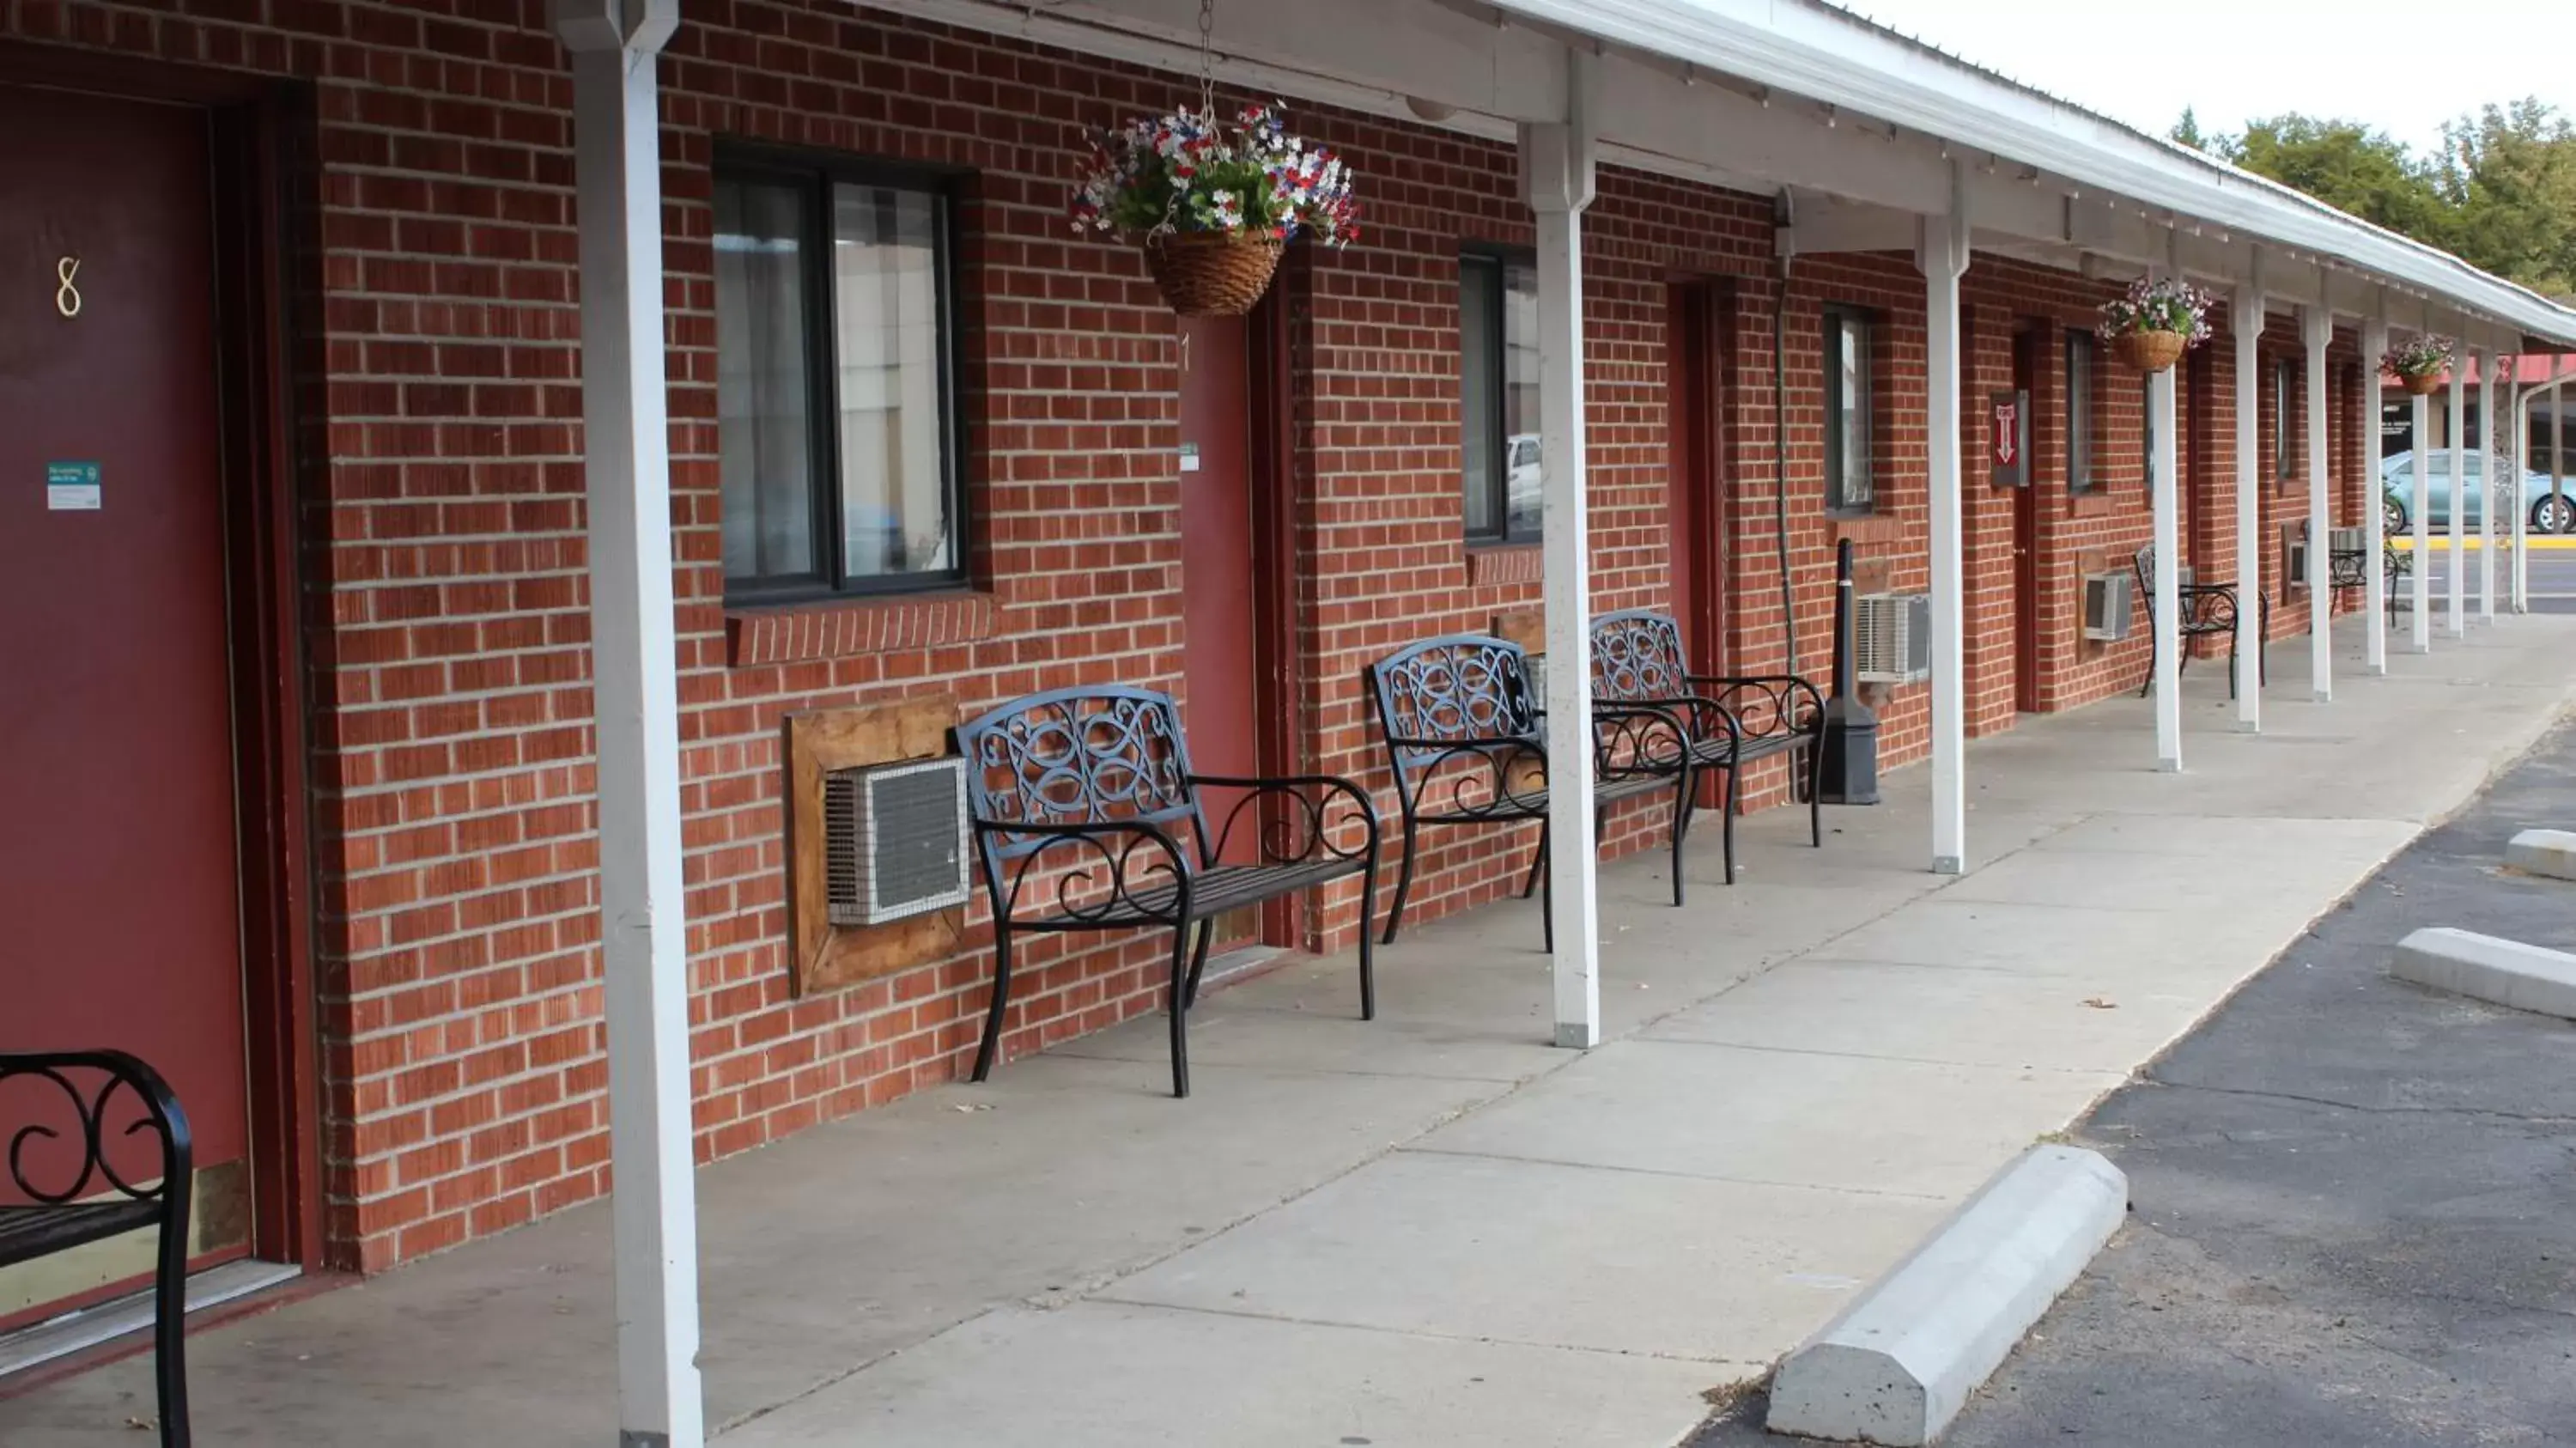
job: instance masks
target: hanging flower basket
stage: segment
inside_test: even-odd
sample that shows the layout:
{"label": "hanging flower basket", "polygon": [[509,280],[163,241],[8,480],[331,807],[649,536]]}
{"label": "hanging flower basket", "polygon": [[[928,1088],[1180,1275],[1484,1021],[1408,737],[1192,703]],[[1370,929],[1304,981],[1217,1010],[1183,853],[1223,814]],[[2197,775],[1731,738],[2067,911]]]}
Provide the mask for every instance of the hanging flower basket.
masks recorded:
{"label": "hanging flower basket", "polygon": [[2183,333],[2168,331],[2136,331],[2119,334],[2111,341],[2115,354],[2132,367],[2151,373],[2162,372],[2174,366],[2189,348],[2191,342]]}
{"label": "hanging flower basket", "polygon": [[2431,395],[2443,386],[2453,365],[2457,347],[2452,339],[2435,334],[2420,333],[2387,351],[2381,365],[2412,395]]}
{"label": "hanging flower basket", "polygon": [[1249,311],[1266,290],[1287,242],[1308,232],[1327,245],[1344,246],[1359,234],[1350,171],[1328,150],[1286,133],[1278,105],[1247,107],[1231,125],[1217,121],[1210,106],[1132,122],[1098,136],[1071,205],[1076,232],[1108,232],[1143,251],[1148,269],[1171,307],[1182,315],[1239,315]]}
{"label": "hanging flower basket", "polygon": [[1185,316],[1233,316],[1248,313],[1266,291],[1285,248],[1281,239],[1238,232],[1172,232],[1149,236],[1143,246],[1145,262],[1159,290],[1175,312]]}
{"label": "hanging flower basket", "polygon": [[2120,299],[2104,304],[2098,334],[2127,363],[2149,373],[2168,371],[2189,348],[2205,341],[2211,333],[2205,317],[2213,301],[2206,293],[2178,279],[2140,279]]}

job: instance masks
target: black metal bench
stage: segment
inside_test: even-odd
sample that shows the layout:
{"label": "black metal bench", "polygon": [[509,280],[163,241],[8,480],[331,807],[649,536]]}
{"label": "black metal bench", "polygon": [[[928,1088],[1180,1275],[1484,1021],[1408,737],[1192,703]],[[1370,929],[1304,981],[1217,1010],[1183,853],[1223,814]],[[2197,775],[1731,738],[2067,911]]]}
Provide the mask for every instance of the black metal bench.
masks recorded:
{"label": "black metal bench", "polygon": [[[2181,651],[2177,673],[2187,670],[2193,639],[2224,634],[2229,641],[2229,687],[2231,699],[2237,692],[2236,661],[2240,645],[2236,623],[2241,606],[2238,588],[2234,583],[2200,583],[2177,579],[2178,627]],[[2133,561],[2148,622],[2151,643],[2147,673],[2138,697],[2150,694],[2155,680],[2154,615],[2156,557],[2153,544],[2137,550]],[[2258,678],[2268,684],[2268,667],[2261,644],[2269,641],[2270,600],[2258,590]]]}
{"label": "black metal bench", "polygon": [[[189,1209],[193,1183],[191,1136],[185,1114],[165,1082],[145,1063],[120,1051],[81,1051],[53,1053],[0,1053],[0,1137],[6,1141],[10,1181],[21,1202],[0,1204],[0,1267],[11,1266],[146,1228],[158,1231],[154,1279],[156,1379],[160,1442],[167,1448],[183,1448],[189,1441],[183,1342]],[[145,1136],[158,1177],[134,1174],[143,1151],[125,1152],[122,1141]]]}
{"label": "black metal bench", "polygon": [[1690,674],[1677,619],[1660,611],[1639,609],[1609,613],[1595,620],[1590,631],[1595,704],[1648,705],[1670,709],[1688,725],[1690,749],[1675,765],[1689,776],[1682,787],[1697,798],[1697,777],[1720,771],[1726,778],[1722,828],[1725,882],[1735,882],[1734,822],[1739,811],[1741,766],[1778,754],[1792,754],[1793,777],[1810,807],[1811,841],[1822,847],[1820,779],[1824,700],[1811,682],[1793,675],[1720,676]]}
{"label": "black metal bench", "polygon": [[[2329,553],[2329,588],[2338,594],[2365,591],[2368,583],[2368,549],[2363,546],[2332,548]],[[2384,609],[2392,621],[2396,615],[2399,597],[2398,584],[2412,574],[2412,553],[2397,548],[2392,540],[2384,540],[2381,552],[2381,572],[2383,579]]]}
{"label": "black metal bench", "polygon": [[[1507,826],[1546,820],[1548,803],[1543,713],[1524,650],[1507,640],[1483,635],[1456,635],[1421,641],[1364,668],[1363,685],[1375,704],[1402,812],[1403,842],[1397,883],[1382,941],[1393,944],[1415,872],[1420,828],[1427,826]],[[1691,813],[1690,771],[1678,766],[1687,754],[1687,728],[1673,712],[1655,705],[1596,705],[1592,725],[1595,744],[1593,804],[1597,821],[1612,801],[1662,790],[1674,794],[1671,840],[1674,903],[1682,903],[1681,848]],[[1521,894],[1524,899],[1539,890],[1546,875],[1547,839],[1542,828]],[[1544,939],[1553,948],[1551,911],[1542,910]]]}
{"label": "black metal bench", "polygon": [[[955,730],[957,747],[967,762],[969,810],[994,918],[997,963],[994,986],[973,1075],[983,1082],[995,1062],[1011,984],[1014,934],[1172,929],[1169,1021],[1174,1095],[1188,1096],[1186,1018],[1203,974],[1217,917],[1357,874],[1362,881],[1359,961],[1363,1020],[1376,1014],[1371,937],[1380,833],[1373,801],[1357,784],[1335,777],[1232,778],[1193,773],[1174,701],[1162,693],[1120,686],[1084,686],[1015,699]],[[1202,789],[1241,791],[1212,833]]]}

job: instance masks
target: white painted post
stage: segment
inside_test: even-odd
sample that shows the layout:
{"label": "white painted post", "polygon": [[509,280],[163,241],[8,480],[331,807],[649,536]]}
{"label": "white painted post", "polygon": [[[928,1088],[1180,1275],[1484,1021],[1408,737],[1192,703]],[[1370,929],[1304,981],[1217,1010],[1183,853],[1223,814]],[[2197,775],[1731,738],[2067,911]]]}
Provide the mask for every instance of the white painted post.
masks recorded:
{"label": "white painted post", "polygon": [[1596,68],[1590,53],[1569,53],[1569,121],[1524,124],[1519,132],[1524,198],[1537,217],[1544,620],[1547,645],[1548,838],[1556,1045],[1584,1050],[1600,1043],[1596,844],[1592,808],[1594,734],[1591,717],[1584,342],[1580,216],[1595,194],[1595,145],[1590,127]]}
{"label": "white painted post", "polygon": [[[2484,625],[2495,623],[2496,548],[2497,540],[2496,517],[2500,498],[2506,496],[2495,441],[2498,428],[2496,407],[2500,394],[2494,373],[2506,360],[2493,351],[2482,358],[2478,428],[2480,453],[2479,620]],[[2509,496],[2518,496],[2519,488],[2513,488]]]}
{"label": "white painted post", "polygon": [[689,1059],[677,691],[664,352],[661,190],[656,55],[678,22],[677,0],[554,0],[553,23],[572,56],[581,294],[584,442],[597,756],[602,944],[614,1186],[612,1213],[621,1448],[695,1448],[704,1443]]}
{"label": "white painted post", "polygon": [[1917,262],[1926,279],[1931,637],[1932,871],[1958,875],[1966,870],[1964,756],[1964,597],[1962,519],[1962,432],[1960,283],[1970,260],[1970,223],[1960,162],[1952,161],[1949,214],[1918,218]]}
{"label": "white painted post", "polygon": [[2153,660],[2158,771],[2179,772],[2183,767],[2180,671],[2179,580],[2182,558],[2179,540],[2178,416],[2177,395],[2180,364],[2152,375],[2149,400],[2154,446],[2152,459],[2152,538],[2156,561],[2153,577]]}
{"label": "white painted post", "polygon": [[2508,604],[2511,612],[2518,615],[2529,612],[2527,555],[2529,538],[2528,521],[2533,499],[2523,496],[2523,482],[2529,471],[2527,461],[2529,432],[2526,411],[2526,391],[2520,382],[2518,357],[2514,362],[2515,373],[2505,404],[2507,452],[2504,465],[2515,501],[2510,521],[2511,565],[2508,577]]}
{"label": "white painted post", "polygon": [[2465,590],[2465,548],[2466,460],[2465,370],[2472,353],[2463,347],[2455,359],[2449,378],[2448,447],[2450,457],[2448,522],[2447,607],[2445,633],[2454,638],[2466,637]]}
{"label": "white painted post", "polygon": [[2366,439],[2362,460],[2365,542],[2364,561],[2365,673],[2380,676],[2387,672],[2386,579],[2383,563],[2386,543],[2380,480],[2385,451],[2382,417],[2383,398],[2381,361],[2388,346],[2386,319],[2382,315],[2365,321],[2362,331],[2363,370],[2362,425]]}
{"label": "white painted post", "polygon": [[2262,587],[2258,533],[2260,528],[2259,468],[2260,338],[2265,320],[2262,278],[2264,263],[2259,251],[2254,258],[2253,277],[2237,288],[2232,301],[2231,332],[2233,341],[2236,413],[2236,586],[2240,605],[2237,612],[2235,649],[2237,730],[2259,733],[2261,714],[2261,659],[2265,644],[2259,599]]}
{"label": "white painted post", "polygon": [[2332,315],[2323,305],[2303,308],[2301,315],[2305,381],[2306,443],[2309,503],[2306,578],[2310,604],[2312,698],[2319,703],[2330,701],[2332,695],[2330,549],[2333,520],[2329,482],[2327,356],[2332,337]]}
{"label": "white painted post", "polygon": [[2429,503],[2432,413],[2428,394],[2410,393],[2411,413],[2413,487],[2410,502],[2411,561],[2410,584],[2410,627],[2412,651],[2419,654],[2430,653],[2431,631]]}

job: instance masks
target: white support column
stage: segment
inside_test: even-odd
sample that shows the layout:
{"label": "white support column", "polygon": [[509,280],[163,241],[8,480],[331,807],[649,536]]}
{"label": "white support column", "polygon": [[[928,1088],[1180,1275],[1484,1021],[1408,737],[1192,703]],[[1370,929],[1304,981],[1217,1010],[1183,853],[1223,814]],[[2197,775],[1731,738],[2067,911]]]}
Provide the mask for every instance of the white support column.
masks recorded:
{"label": "white support column", "polygon": [[2312,699],[2327,703],[2332,695],[2330,548],[2333,521],[2329,480],[2327,354],[2332,338],[2332,314],[2321,305],[2301,308],[2305,382],[2306,442],[2309,508],[2305,582],[2309,593]]}
{"label": "white support column", "polygon": [[[2526,389],[2517,384],[2514,403],[2511,409],[2513,448],[2512,469],[2517,479],[2530,471],[2530,441],[2534,409],[2538,399],[2545,392],[2555,396],[2556,384],[2550,383]],[[2513,534],[2515,544],[2512,583],[2512,608],[2518,614],[2530,612],[2530,600],[2528,570],[2529,520],[2533,499],[2524,499],[2515,511]]]}
{"label": "white support column", "polygon": [[1519,135],[1524,197],[1537,219],[1538,347],[1541,435],[1544,622],[1547,647],[1548,840],[1556,1045],[1584,1050],[1600,1043],[1596,843],[1591,798],[1593,785],[1589,629],[1590,622],[1581,214],[1595,195],[1595,144],[1590,128],[1597,67],[1591,54],[1571,53],[1569,121],[1524,124]]}
{"label": "white support column", "polygon": [[701,1381],[680,797],[679,739],[664,351],[661,190],[656,55],[677,24],[677,0],[555,0],[554,25],[572,55],[585,468],[597,755],[602,946],[614,1179],[612,1215],[621,1448],[699,1448],[705,1439]]}
{"label": "white support column", "polygon": [[[2183,560],[2179,534],[2180,497],[2177,393],[2181,363],[2151,375],[2148,401],[2154,453],[2149,457],[2152,543],[2156,564],[2152,577],[2153,671],[2158,771],[2179,772],[2183,769],[2180,658],[2179,576]],[[2168,265],[2152,269],[2158,277],[2176,277],[2180,274]]]}
{"label": "white support column", "polygon": [[2410,643],[2414,653],[2425,654],[2431,652],[2431,620],[2430,573],[2432,557],[2428,518],[2429,508],[2432,409],[2429,395],[2410,392],[2413,488],[2410,503]]}
{"label": "white support column", "polygon": [[1926,280],[1931,638],[1932,871],[1958,875],[1966,870],[1964,754],[1964,619],[1960,283],[1970,260],[1970,223],[1959,161],[1952,161],[1950,213],[1920,218],[1916,260]]}
{"label": "white support column", "polygon": [[2519,497],[2519,487],[2506,489],[2495,444],[2498,429],[2496,409],[2501,392],[2496,385],[2495,372],[2506,360],[2493,351],[2482,358],[2478,429],[2479,445],[2479,560],[2478,621],[2491,626],[2495,621],[2497,514],[2500,497]]}
{"label": "white support column", "polygon": [[2365,673],[2383,676],[2387,671],[2387,615],[2384,511],[2378,486],[2385,454],[2384,431],[2381,420],[2383,401],[2381,361],[2388,347],[2388,329],[2384,316],[2365,321],[2361,341],[2364,375],[2361,424],[2365,441],[2362,460],[2365,535],[2364,578]]}
{"label": "white support column", "polygon": [[2260,732],[2262,660],[2266,643],[2261,618],[2259,455],[2259,418],[2261,375],[2259,340],[2266,320],[2262,287],[2263,259],[2259,251],[2254,258],[2253,279],[2237,288],[2232,301],[2231,330],[2234,352],[2236,443],[2236,585],[2241,606],[2237,609],[2235,650],[2237,727],[2241,732]]}
{"label": "white support column", "polygon": [[2457,639],[2466,636],[2465,587],[2465,542],[2466,457],[2465,372],[2472,354],[2463,346],[2455,358],[2449,379],[2448,445],[2449,457],[2449,500],[2447,523],[2446,635]]}

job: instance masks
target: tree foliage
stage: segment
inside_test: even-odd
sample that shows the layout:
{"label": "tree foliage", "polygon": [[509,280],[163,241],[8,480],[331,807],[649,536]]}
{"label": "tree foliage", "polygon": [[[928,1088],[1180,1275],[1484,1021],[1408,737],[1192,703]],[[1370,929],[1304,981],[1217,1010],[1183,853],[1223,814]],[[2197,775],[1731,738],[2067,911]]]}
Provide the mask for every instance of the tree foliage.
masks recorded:
{"label": "tree foliage", "polygon": [[2446,125],[2441,153],[2424,157],[2365,122],[2290,114],[2253,120],[2237,135],[2205,134],[2192,111],[2185,110],[2170,137],[2302,191],[2354,215],[2457,254],[2482,268],[2563,299],[2576,293],[2576,127],[2557,109],[2534,98],[2491,106]]}

